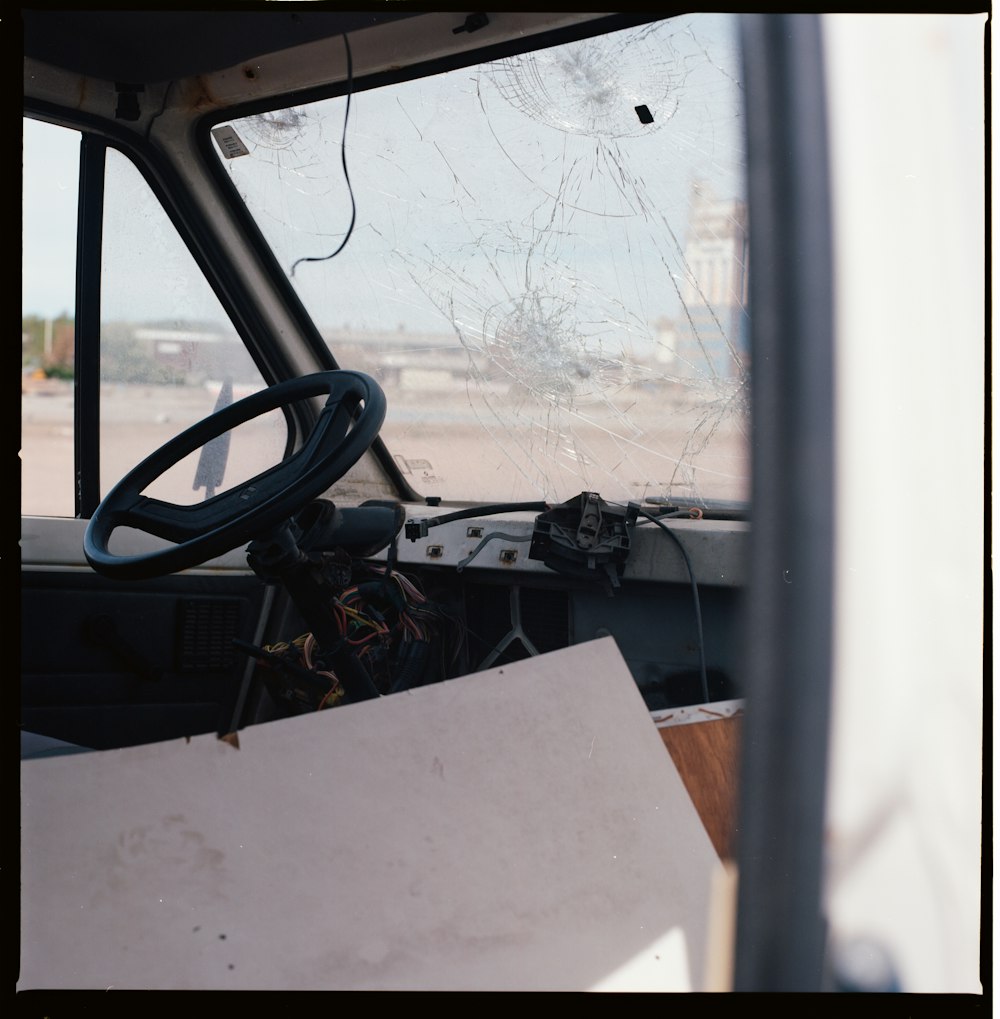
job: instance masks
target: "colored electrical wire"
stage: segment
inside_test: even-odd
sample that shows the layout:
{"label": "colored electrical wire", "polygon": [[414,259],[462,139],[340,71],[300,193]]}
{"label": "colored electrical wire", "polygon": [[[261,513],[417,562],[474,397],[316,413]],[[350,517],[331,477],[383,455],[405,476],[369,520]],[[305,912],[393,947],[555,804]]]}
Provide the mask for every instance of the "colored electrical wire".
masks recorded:
{"label": "colored electrical wire", "polygon": [[[459,661],[466,638],[465,624],[461,617],[429,599],[415,578],[393,571],[384,564],[356,561],[351,584],[328,599],[327,607],[343,647],[349,647],[351,655],[380,691],[389,692],[424,684],[431,667],[431,675],[445,677]],[[336,673],[324,668],[324,656],[336,649],[320,647],[314,636],[307,632],[293,641],[272,645],[267,653],[283,656],[291,666],[293,660],[304,671],[328,681],[329,686],[317,692],[313,703],[317,711],[338,704],[344,694]],[[431,648],[438,662],[432,666]]]}

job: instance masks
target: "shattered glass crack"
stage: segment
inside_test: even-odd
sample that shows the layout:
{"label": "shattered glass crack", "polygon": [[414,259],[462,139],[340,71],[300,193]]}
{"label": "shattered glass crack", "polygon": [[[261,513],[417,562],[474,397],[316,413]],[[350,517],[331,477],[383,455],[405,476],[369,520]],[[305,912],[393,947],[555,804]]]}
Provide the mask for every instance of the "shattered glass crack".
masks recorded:
{"label": "shattered glass crack", "polygon": [[[568,493],[590,489],[614,500],[660,496],[745,500],[749,493],[747,276],[742,101],[733,19],[718,15],[688,15],[358,94],[346,145],[357,176],[357,227],[335,265],[303,266],[292,282],[341,363],[369,370],[384,385],[390,402],[383,437],[398,460],[429,464],[418,480],[445,497],[488,500],[565,499]],[[262,231],[286,265],[344,234],[347,193],[338,173],[343,97],[235,122],[252,155],[226,164]]]}

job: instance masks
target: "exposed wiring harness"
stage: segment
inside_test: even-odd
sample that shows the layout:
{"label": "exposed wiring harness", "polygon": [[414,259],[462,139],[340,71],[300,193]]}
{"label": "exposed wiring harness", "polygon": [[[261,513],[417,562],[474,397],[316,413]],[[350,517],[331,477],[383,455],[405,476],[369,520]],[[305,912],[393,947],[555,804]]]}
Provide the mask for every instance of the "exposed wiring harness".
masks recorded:
{"label": "exposed wiring harness", "polygon": [[[334,621],[334,646],[320,649],[312,633],[303,634],[293,640],[260,647],[243,646],[264,669],[266,686],[298,710],[320,710],[341,703],[346,695],[330,659],[347,651],[351,658],[341,665],[362,668],[380,695],[398,692],[458,674],[467,634],[462,615],[429,598],[416,579],[395,570],[397,544],[392,542],[385,564],[356,559],[338,581],[327,584],[330,594],[324,609]],[[662,529],[680,551],[690,582],[696,622],[701,694],[704,704],[710,701],[702,614],[697,577],[685,546],[664,520],[671,518],[701,518],[698,507],[686,507],[655,513],[633,504],[638,516]],[[550,507],[544,501],[469,507],[426,520],[406,522],[407,532],[413,524],[426,534],[427,528],[455,520],[513,511],[545,511]],[[527,541],[530,537],[495,531],[483,536],[472,552],[457,564],[460,573],[491,540]]]}
{"label": "exposed wiring harness", "polygon": [[456,669],[466,640],[463,619],[428,597],[414,579],[385,565],[360,561],[352,567],[351,583],[330,597],[326,607],[334,621],[339,640],[336,647],[320,649],[312,633],[305,633],[290,641],[257,647],[242,645],[263,666],[265,683],[273,696],[292,705],[297,710],[320,710],[341,703],[346,693],[328,659],[333,651],[349,650],[354,660],[366,671],[380,694],[397,692],[448,677]]}

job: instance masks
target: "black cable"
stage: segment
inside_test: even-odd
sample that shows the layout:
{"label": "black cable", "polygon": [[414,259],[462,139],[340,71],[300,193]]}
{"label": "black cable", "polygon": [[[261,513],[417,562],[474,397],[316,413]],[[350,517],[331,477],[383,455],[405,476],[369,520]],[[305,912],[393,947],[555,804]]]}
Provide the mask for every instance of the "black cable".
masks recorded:
{"label": "black cable", "polygon": [[343,171],[351,202],[351,217],[348,229],[341,243],[333,252],[326,256],[301,257],[294,262],[290,270],[290,277],[294,276],[296,268],[301,262],[317,262],[329,260],[339,254],[346,245],[352,234],[356,218],[356,204],[348,170],[346,155],[346,135],[353,90],[353,70],[352,55],[348,37],[346,32],[343,36],[347,57],[348,83],[341,149]]}
{"label": "black cable", "polygon": [[393,538],[387,550],[386,563],[385,570],[381,579],[381,585],[383,590],[388,590],[388,584],[394,570],[397,561],[398,549],[398,532]]}
{"label": "black cable", "polygon": [[426,526],[431,527],[459,519],[501,513],[524,511],[533,511],[544,512],[550,508],[548,503],[535,501],[537,502],[507,503],[469,507],[460,510],[434,517],[425,520]]}
{"label": "black cable", "polygon": [[465,567],[470,563],[489,542],[495,539],[501,539],[516,542],[530,541],[533,535],[513,535],[498,531],[494,531],[487,535],[485,535],[470,554],[458,562],[456,566],[456,572],[462,572]]}
{"label": "black cable", "polygon": [[[710,700],[708,686],[702,619],[697,581],[687,552],[675,533],[669,528],[656,516],[640,507],[638,511],[640,515],[656,524],[672,539],[680,551],[685,563],[691,584],[696,620],[700,662],[700,674],[703,702],[707,704]],[[688,510],[665,514],[663,516],[689,516]]]}

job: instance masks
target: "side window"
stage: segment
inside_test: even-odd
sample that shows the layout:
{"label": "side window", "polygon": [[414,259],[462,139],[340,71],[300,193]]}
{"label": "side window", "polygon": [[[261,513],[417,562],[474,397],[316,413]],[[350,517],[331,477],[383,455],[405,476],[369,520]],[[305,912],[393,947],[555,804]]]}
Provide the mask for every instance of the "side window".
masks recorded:
{"label": "side window", "polygon": [[[105,158],[102,249],[86,256],[100,259],[100,342],[99,489],[102,496],[136,464],[185,428],[208,416],[216,407],[263,388],[265,382],[214,293],[153,191],[128,157],[110,148]],[[74,379],[79,133],[25,120],[23,173],[22,370],[22,513],[49,516],[75,515]],[[284,419],[277,411],[239,429],[226,443],[217,443],[211,457],[193,455],[166,473],[147,493],[177,503],[193,503],[252,476],[282,458],[287,434]]]}
{"label": "side window", "polygon": [[[102,259],[100,463],[102,496],[136,464],[182,430],[207,417],[220,402],[227,403],[264,388],[264,380],[215,295],[154,194],[132,162],[118,151],[107,151]],[[279,412],[273,412],[235,432],[223,459],[193,455],[169,471],[148,490],[150,495],[177,503],[194,503],[260,472],[282,458],[287,430]]]}
{"label": "side window", "polygon": [[75,272],[80,133],[26,119],[23,123],[22,156],[22,399],[21,404],[22,512],[37,515],[73,516],[75,509],[73,478],[73,388]]}

